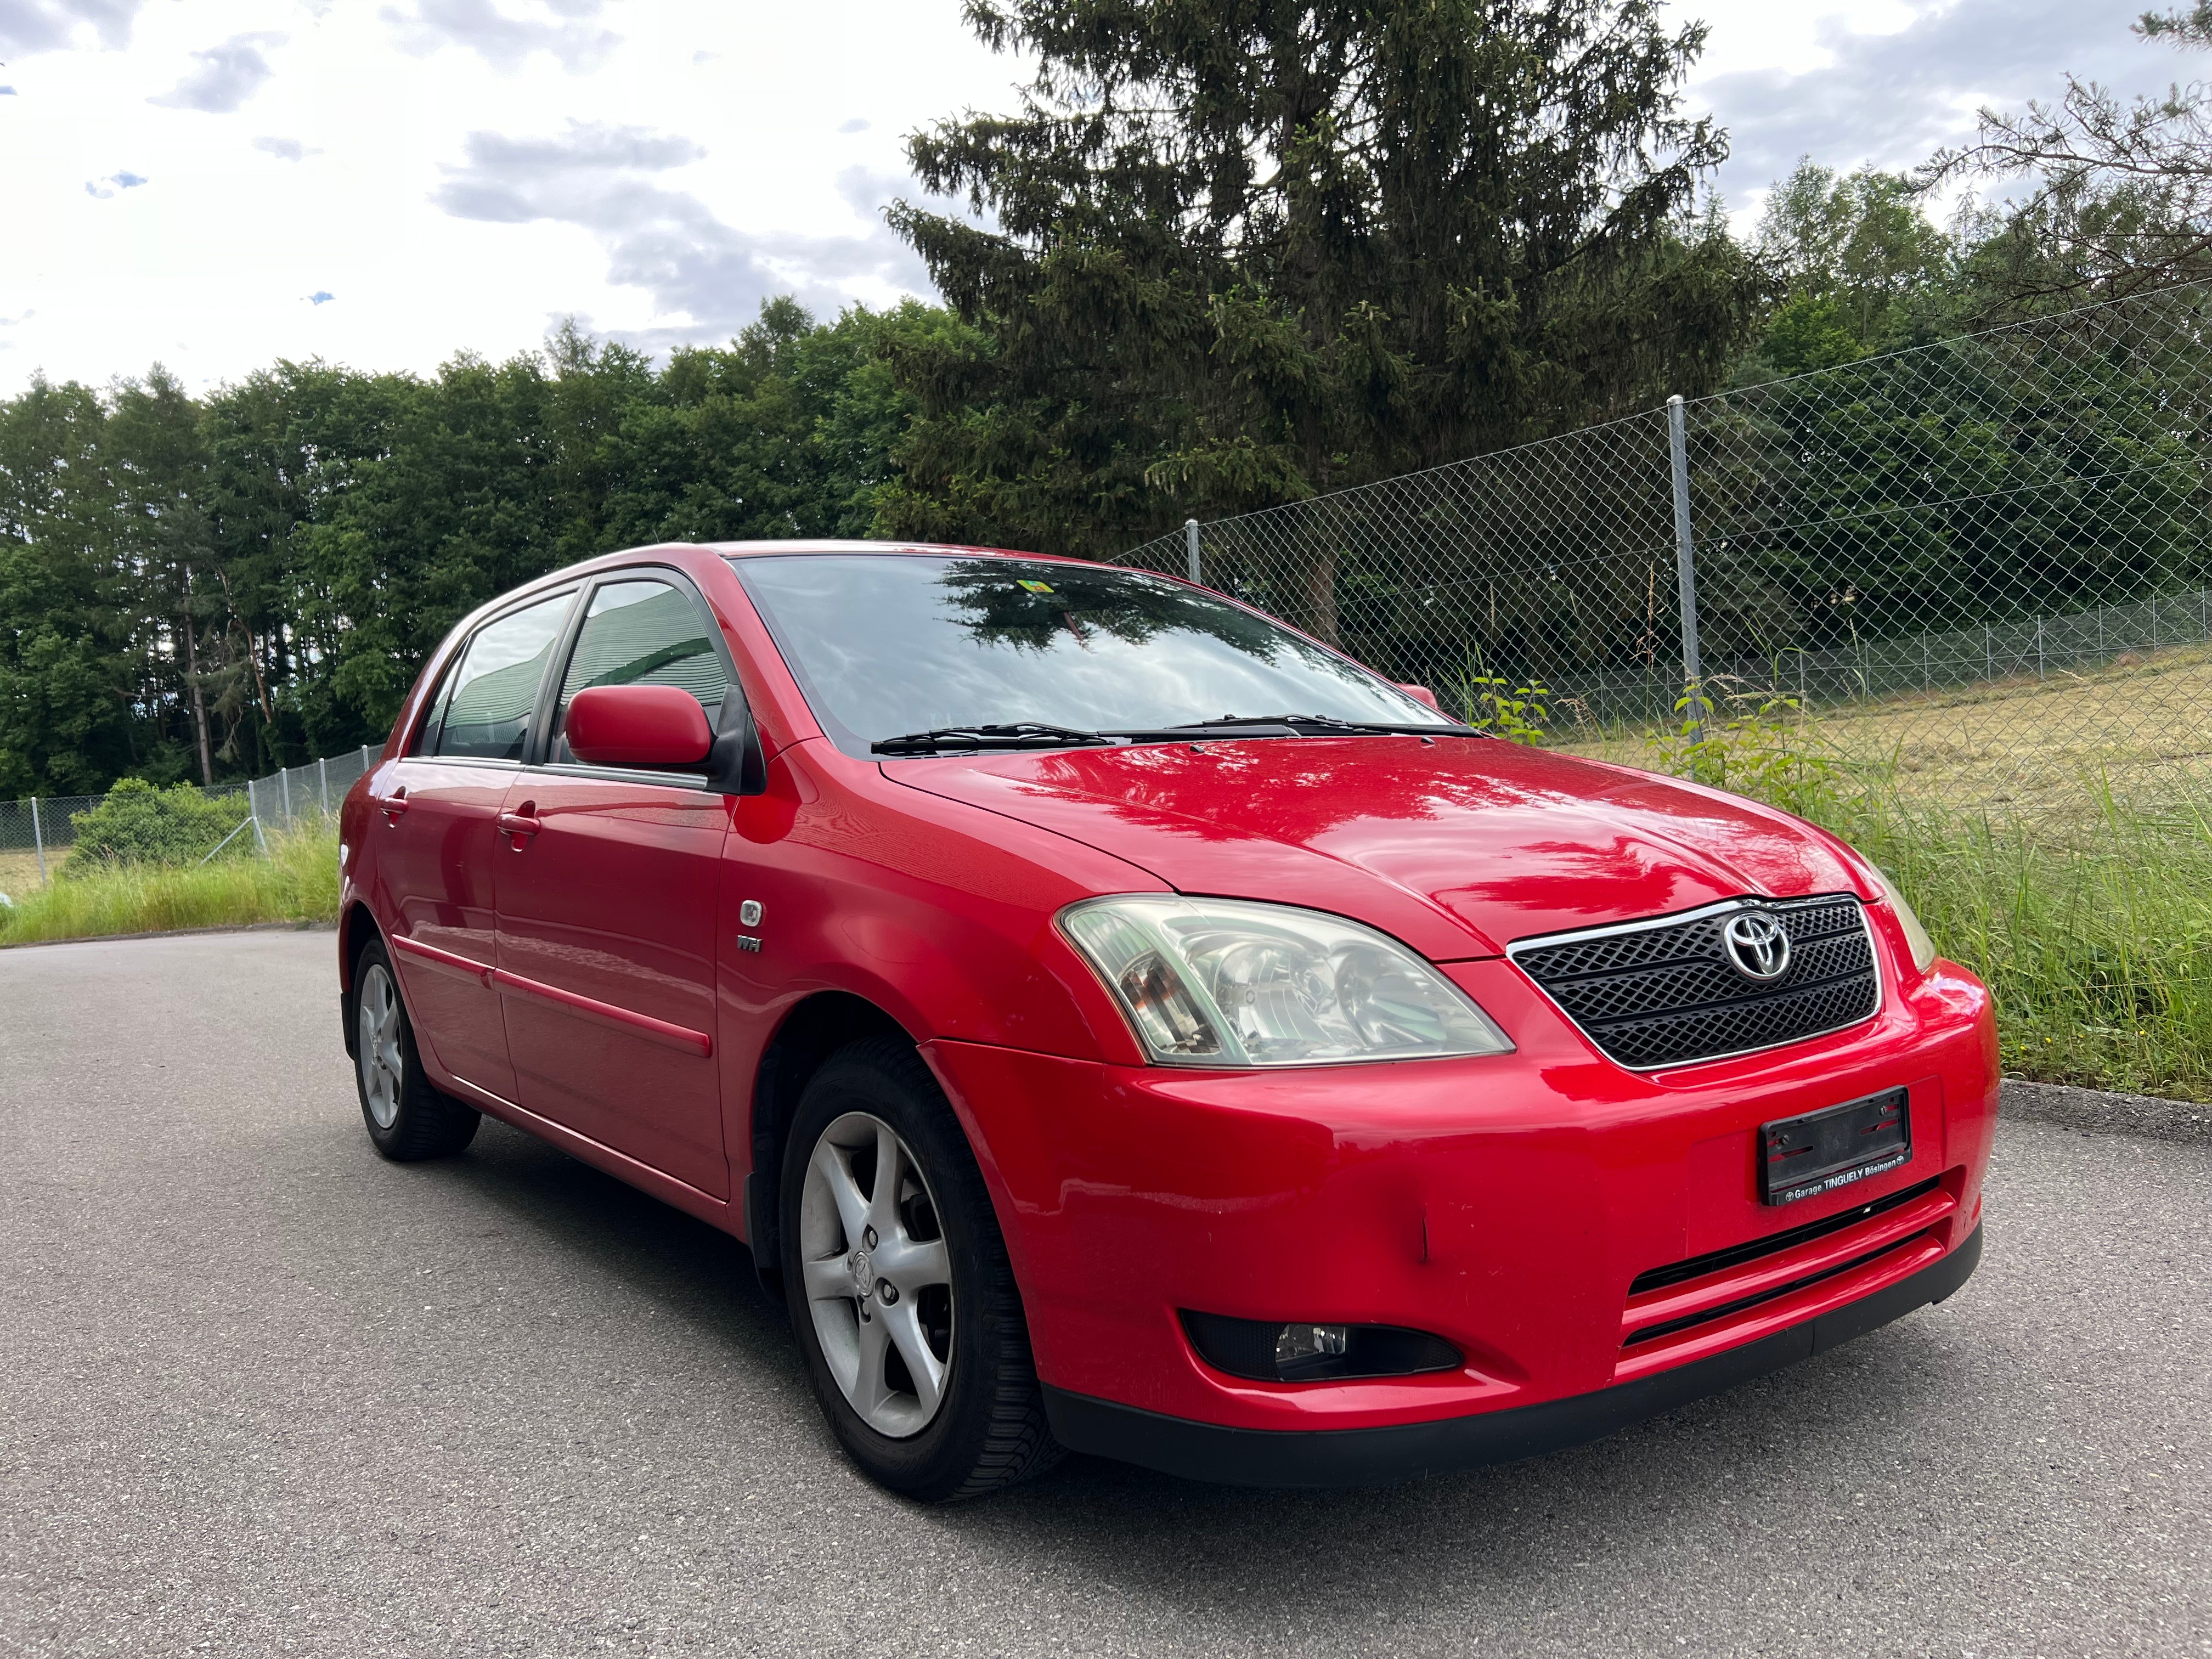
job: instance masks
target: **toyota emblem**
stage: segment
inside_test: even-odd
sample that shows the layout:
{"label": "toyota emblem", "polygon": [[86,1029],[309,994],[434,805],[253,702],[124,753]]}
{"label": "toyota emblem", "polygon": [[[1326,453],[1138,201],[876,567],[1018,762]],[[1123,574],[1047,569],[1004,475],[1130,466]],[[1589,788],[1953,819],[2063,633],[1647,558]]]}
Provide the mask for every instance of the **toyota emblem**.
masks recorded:
{"label": "toyota emblem", "polygon": [[1748,910],[1730,918],[1723,928],[1723,944],[1732,965],[1747,978],[1765,983],[1776,981],[1787,972],[1790,961],[1790,944],[1788,933],[1779,919],[1765,910]]}

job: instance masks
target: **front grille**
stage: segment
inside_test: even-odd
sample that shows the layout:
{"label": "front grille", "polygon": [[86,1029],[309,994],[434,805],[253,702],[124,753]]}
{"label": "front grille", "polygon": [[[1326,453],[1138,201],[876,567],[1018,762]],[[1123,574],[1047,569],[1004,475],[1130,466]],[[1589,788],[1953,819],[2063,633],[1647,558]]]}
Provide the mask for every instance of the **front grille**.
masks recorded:
{"label": "front grille", "polygon": [[[1686,915],[1511,945],[1508,953],[1608,1056],[1632,1068],[1653,1069],[1765,1048],[1838,1030],[1871,1017],[1879,1006],[1879,982],[1863,909],[1851,895],[1783,902],[1733,901]],[[1752,981],[1736,970],[1723,948],[1722,930],[1730,917],[1748,908],[1765,908],[1781,922],[1791,945],[1789,970],[1771,984]]]}
{"label": "front grille", "polygon": [[1929,1236],[1925,1231],[1888,1242],[1855,1258],[1805,1275],[1784,1284],[1771,1286],[1666,1322],[1639,1328],[1626,1338],[1624,1347],[1651,1341],[1729,1317],[1796,1292],[1881,1260]]}
{"label": "front grille", "polygon": [[1631,1296],[1663,1288],[1734,1267],[1741,1267],[1829,1236],[1918,1200],[1938,1188],[1938,1179],[1931,1179],[1817,1221],[1644,1272],[1630,1286]]}

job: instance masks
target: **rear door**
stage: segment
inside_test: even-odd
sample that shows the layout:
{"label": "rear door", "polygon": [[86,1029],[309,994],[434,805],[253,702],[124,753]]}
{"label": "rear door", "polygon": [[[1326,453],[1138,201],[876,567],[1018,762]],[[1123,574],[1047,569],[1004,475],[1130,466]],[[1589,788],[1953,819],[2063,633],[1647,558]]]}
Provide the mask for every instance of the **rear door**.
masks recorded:
{"label": "rear door", "polygon": [[543,682],[576,594],[573,590],[531,602],[483,624],[458,654],[409,755],[392,769],[375,802],[369,832],[380,839],[376,865],[394,932],[394,960],[418,1034],[445,1072],[507,1101],[514,1099],[515,1084],[498,995],[488,978],[495,963],[496,883],[502,852],[495,822],[531,743]]}
{"label": "rear door", "polygon": [[510,780],[505,805],[508,849],[500,856],[497,957],[520,1105],[716,1198],[729,1196],[714,1043],[719,865],[729,827],[729,802],[697,774],[635,771],[576,763],[560,732],[569,701],[586,687],[635,684],[675,684],[697,696],[714,722],[734,680],[719,628],[685,578],[660,569],[610,574],[588,590],[550,711],[547,757]]}

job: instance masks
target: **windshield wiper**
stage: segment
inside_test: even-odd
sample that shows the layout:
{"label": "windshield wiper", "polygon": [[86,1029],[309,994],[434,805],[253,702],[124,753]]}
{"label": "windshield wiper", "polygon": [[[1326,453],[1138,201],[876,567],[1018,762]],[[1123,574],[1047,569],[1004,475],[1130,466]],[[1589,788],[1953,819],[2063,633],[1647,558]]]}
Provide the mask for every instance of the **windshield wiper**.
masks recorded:
{"label": "windshield wiper", "polygon": [[1476,734],[1474,728],[1440,717],[1437,724],[1413,725],[1347,720],[1334,717],[1295,714],[1283,714],[1261,716],[1224,716],[1172,727],[1176,731],[1221,730],[1250,727],[1288,728],[1303,736],[1302,727],[1319,727],[1322,735],[1334,732],[1428,735],[1442,732],[1455,735]]}
{"label": "windshield wiper", "polygon": [[872,753],[894,756],[930,755],[951,750],[1061,747],[1074,745],[1111,745],[1115,740],[1100,733],[1035,722],[1022,722],[944,727],[878,740],[870,744]]}

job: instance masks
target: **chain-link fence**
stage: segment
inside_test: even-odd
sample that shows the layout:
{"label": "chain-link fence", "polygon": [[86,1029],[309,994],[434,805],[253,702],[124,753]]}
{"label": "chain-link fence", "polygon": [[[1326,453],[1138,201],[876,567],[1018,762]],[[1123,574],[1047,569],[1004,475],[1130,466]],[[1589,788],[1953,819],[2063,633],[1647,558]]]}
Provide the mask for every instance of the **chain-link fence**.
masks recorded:
{"label": "chain-link fence", "polygon": [[[374,765],[380,750],[367,746],[240,783],[222,784],[203,792],[210,797],[245,797],[248,814],[240,833],[252,837],[257,847],[265,847],[266,837],[317,824],[335,816],[349,787]],[[101,805],[108,797],[100,794],[0,800],[0,894],[18,893],[48,882],[70,857],[77,840],[79,820]]]}
{"label": "chain-link fence", "polygon": [[1455,712],[1483,712],[1485,692],[1540,684],[1550,690],[1547,742],[1650,764],[1656,734],[1682,726],[1686,690],[1694,684],[1714,712],[1692,738],[1765,704],[1823,751],[1929,800],[2051,822],[2118,797],[2151,805],[2188,798],[2212,757],[2212,290],[2193,286],[2113,301],[1692,401],[1434,470],[1176,532],[1132,550],[1123,562],[1200,578],[1328,639],[1397,679],[1433,685]]}

